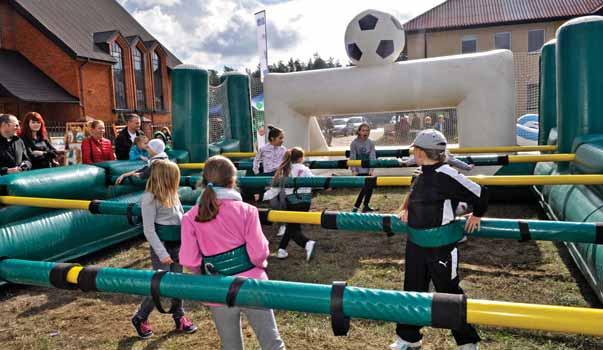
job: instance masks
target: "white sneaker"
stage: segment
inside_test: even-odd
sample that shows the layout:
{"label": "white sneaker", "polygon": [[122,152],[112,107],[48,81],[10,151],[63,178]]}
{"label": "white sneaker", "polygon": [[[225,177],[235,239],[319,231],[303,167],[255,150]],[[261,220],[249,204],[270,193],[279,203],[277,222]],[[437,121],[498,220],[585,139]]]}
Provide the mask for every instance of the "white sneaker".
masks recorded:
{"label": "white sneaker", "polygon": [[421,348],[421,341],[416,342],[414,343],[410,343],[402,339],[398,336],[397,336],[395,342],[389,345],[390,350],[420,350]]}
{"label": "white sneaker", "polygon": [[309,261],[312,259],[316,242],[317,241],[310,240],[306,243],[305,247],[306,255],[306,260]]}
{"label": "white sneaker", "polygon": [[456,243],[461,244],[467,242],[468,239],[466,235],[465,235]]}
{"label": "white sneaker", "polygon": [[278,249],[277,254],[277,258],[282,259],[284,259],[288,257],[288,252],[286,250],[282,249]]}
{"label": "white sneaker", "polygon": [[478,350],[479,348],[478,344],[476,343],[468,343],[470,344],[465,344],[458,347],[459,350]]}
{"label": "white sneaker", "polygon": [[286,225],[284,224],[282,225],[280,225],[277,235],[277,237],[283,236],[285,233],[286,229]]}

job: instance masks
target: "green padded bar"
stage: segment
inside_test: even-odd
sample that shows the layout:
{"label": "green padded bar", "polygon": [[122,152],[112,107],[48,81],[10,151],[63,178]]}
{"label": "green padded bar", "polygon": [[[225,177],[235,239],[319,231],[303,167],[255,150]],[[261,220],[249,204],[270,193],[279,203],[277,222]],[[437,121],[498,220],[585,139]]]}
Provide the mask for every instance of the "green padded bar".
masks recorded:
{"label": "green padded bar", "polygon": [[105,189],[105,171],[98,167],[90,165],[75,165],[71,166],[34,170],[20,173],[2,176],[2,184],[6,189],[8,195],[16,196],[39,197],[67,199],[90,199],[103,197]]}
{"label": "green padded bar", "polygon": [[540,88],[539,111],[539,136],[538,141],[539,145],[547,145],[550,132],[552,128],[556,127],[557,123],[557,106],[556,83],[556,58],[555,54],[556,46],[556,38],[545,44],[542,48],[540,60]]}
{"label": "green padded bar", "polygon": [[174,147],[175,149],[186,150],[190,153],[190,162],[203,162],[208,158],[209,124],[209,102],[208,98],[209,94],[208,73],[207,71],[191,65],[180,65],[173,69],[171,73],[172,87],[172,116]]}
{"label": "green padded bar", "polygon": [[55,209],[40,208],[24,206],[11,205],[9,206],[0,206],[0,227],[7,224],[18,221],[23,220],[29,220],[33,217],[39,215],[40,215],[51,211]]}
{"label": "green padded bar", "polygon": [[[573,19],[563,24],[557,31],[556,56],[558,108],[558,120],[557,124],[559,153],[570,153],[575,137],[587,134],[603,134],[603,97],[603,70],[601,66],[601,57],[603,57],[603,47],[600,43],[603,36],[603,16],[587,16]],[[569,163],[560,163],[559,169],[563,172],[568,169]]]}
{"label": "green padded bar", "polygon": [[[131,227],[126,218],[124,209],[120,216],[110,215],[95,215],[87,211],[79,210],[57,210],[24,220],[11,223],[0,227],[0,256],[8,256],[12,258],[20,258],[40,260],[65,261],[79,257],[99,250],[136,236],[142,232],[140,227]],[[134,194],[121,197],[104,203],[118,203],[125,208],[129,202],[138,202],[141,194]]]}
{"label": "green padded bar", "polygon": [[[343,312],[348,317],[426,326],[432,325],[432,306],[435,294],[385,290],[353,287],[344,288],[343,299]],[[235,306],[254,307],[303,312],[331,314],[331,285],[278,281],[247,279],[236,296]],[[215,276],[166,273],[161,280],[159,294],[163,297],[176,298],[224,304],[229,288],[235,278],[230,276],[222,277]],[[143,295],[149,295],[152,276],[157,271],[111,268],[100,268],[96,276],[96,289],[102,292]],[[48,287],[49,272],[56,264],[41,262],[10,259],[0,262],[0,278],[12,283],[30,284]],[[465,309],[466,305],[462,304],[457,309]]]}
{"label": "green padded bar", "polygon": [[[227,72],[221,76],[221,83],[226,82],[230,125],[232,139],[238,140],[238,151],[247,152],[253,151],[253,141],[252,118],[250,86],[249,76],[238,72]],[[221,147],[223,153],[235,150],[231,148]]]}

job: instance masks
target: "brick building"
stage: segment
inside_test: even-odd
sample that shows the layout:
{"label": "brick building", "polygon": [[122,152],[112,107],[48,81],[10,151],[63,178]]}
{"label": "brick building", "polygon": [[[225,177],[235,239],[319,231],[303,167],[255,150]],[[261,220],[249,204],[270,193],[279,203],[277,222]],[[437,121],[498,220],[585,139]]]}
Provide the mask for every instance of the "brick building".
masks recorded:
{"label": "brick building", "polygon": [[88,116],[114,123],[120,114],[131,112],[139,113],[157,123],[170,122],[171,116],[170,70],[181,62],[150,34],[115,0],[96,0],[92,1],[72,0],[49,1],[31,0],[0,0],[0,112],[12,113],[21,118],[27,111],[38,111],[49,121],[76,121]]}
{"label": "brick building", "polygon": [[517,97],[516,118],[526,113],[538,113],[539,56],[542,45],[553,38],[559,26],[569,19],[581,16],[603,14],[603,0],[449,0],[408,21],[404,26],[407,40],[406,51],[408,59],[417,59],[486,51],[496,49],[510,49],[514,54]]}

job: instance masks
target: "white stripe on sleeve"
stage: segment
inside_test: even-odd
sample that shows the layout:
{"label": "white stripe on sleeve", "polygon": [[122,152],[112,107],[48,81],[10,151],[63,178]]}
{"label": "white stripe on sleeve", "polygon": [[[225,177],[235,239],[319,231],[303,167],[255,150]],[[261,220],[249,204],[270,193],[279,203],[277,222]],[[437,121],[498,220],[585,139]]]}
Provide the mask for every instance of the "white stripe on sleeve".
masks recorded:
{"label": "white stripe on sleeve", "polygon": [[434,171],[445,174],[449,176],[466,188],[478,197],[481,197],[481,186],[468,179],[468,178],[447,164],[444,164]]}

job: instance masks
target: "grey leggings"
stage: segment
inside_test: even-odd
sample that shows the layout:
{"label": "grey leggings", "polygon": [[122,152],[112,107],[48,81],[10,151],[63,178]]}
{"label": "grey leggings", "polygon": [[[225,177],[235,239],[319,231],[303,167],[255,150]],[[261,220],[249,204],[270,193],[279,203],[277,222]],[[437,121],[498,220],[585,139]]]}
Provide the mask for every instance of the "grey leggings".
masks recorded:
{"label": "grey leggings", "polygon": [[244,350],[241,326],[241,313],[245,314],[253,329],[260,344],[262,350],[284,350],[285,346],[280,336],[272,309],[257,309],[221,306],[214,306],[210,308],[218,333],[221,339],[221,350]]}

